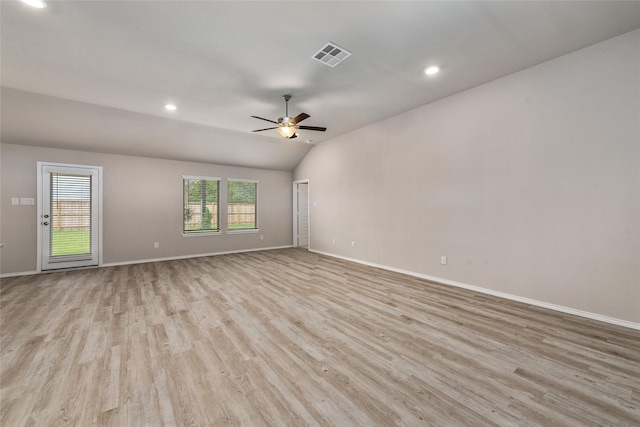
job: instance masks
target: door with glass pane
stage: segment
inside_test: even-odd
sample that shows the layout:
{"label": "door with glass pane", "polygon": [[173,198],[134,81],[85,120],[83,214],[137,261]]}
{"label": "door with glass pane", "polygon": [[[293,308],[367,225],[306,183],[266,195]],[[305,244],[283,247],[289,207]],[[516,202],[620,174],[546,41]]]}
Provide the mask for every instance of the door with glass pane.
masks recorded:
{"label": "door with glass pane", "polygon": [[99,265],[99,190],[100,168],[53,165],[42,164],[41,176],[42,182],[40,218],[41,234],[41,269],[46,270]]}

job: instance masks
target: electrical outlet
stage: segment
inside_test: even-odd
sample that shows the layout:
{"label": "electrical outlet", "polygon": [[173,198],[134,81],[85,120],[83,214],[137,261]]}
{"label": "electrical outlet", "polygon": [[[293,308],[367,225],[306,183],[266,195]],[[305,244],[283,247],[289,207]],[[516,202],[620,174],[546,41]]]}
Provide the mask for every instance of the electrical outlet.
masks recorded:
{"label": "electrical outlet", "polygon": [[157,248],[155,249],[159,248],[159,242],[154,242],[154,248]]}
{"label": "electrical outlet", "polygon": [[441,261],[440,261],[442,265],[447,265],[447,257],[445,256],[441,256]]}

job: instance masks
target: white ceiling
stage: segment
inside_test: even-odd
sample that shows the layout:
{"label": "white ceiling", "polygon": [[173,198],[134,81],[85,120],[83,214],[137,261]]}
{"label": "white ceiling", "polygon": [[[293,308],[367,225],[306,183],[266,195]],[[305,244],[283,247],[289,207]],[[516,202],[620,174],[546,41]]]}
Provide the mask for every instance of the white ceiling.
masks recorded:
{"label": "white ceiling", "polygon": [[[3,142],[293,171],[311,145],[640,27],[640,2],[588,1],[551,2],[374,1],[51,1],[44,10],[33,9],[17,1],[1,1],[1,136]],[[301,124],[328,127],[328,132],[301,131],[298,139],[286,140],[273,131],[252,134],[251,130],[270,126],[249,116],[256,115],[276,120],[284,114],[283,94],[291,94],[290,115],[306,112],[312,116]],[[353,55],[333,69],[310,58],[329,40],[349,50]],[[435,63],[443,69],[437,76],[425,76],[424,68]],[[162,106],[171,101],[179,108],[170,114]]]}

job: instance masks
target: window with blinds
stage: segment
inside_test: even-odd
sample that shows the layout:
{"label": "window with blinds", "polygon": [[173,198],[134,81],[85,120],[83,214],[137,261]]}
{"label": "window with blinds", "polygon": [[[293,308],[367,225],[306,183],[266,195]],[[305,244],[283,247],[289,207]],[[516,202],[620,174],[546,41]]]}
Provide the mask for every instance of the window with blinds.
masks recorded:
{"label": "window with blinds", "polygon": [[198,234],[216,232],[220,231],[219,224],[219,200],[220,178],[202,177],[183,177],[183,234]]}
{"label": "window with blinds", "polygon": [[258,228],[257,218],[258,186],[258,182],[250,180],[228,180],[227,185],[227,207],[228,231],[243,230],[253,230]]}
{"label": "window with blinds", "polygon": [[50,211],[51,215],[50,222],[50,236],[49,255],[53,257],[61,256],[80,255],[91,253],[91,214],[92,176],[57,173],[50,173]]}

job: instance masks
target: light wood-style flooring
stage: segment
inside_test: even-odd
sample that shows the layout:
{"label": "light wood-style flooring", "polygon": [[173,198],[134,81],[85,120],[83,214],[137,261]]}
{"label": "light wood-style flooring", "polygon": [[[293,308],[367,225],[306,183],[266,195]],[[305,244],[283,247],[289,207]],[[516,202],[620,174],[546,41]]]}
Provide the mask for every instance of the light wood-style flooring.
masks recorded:
{"label": "light wood-style flooring", "polygon": [[8,278],[1,281],[0,425],[5,426],[325,426],[640,426],[640,331],[605,324],[294,249],[258,252]]}

